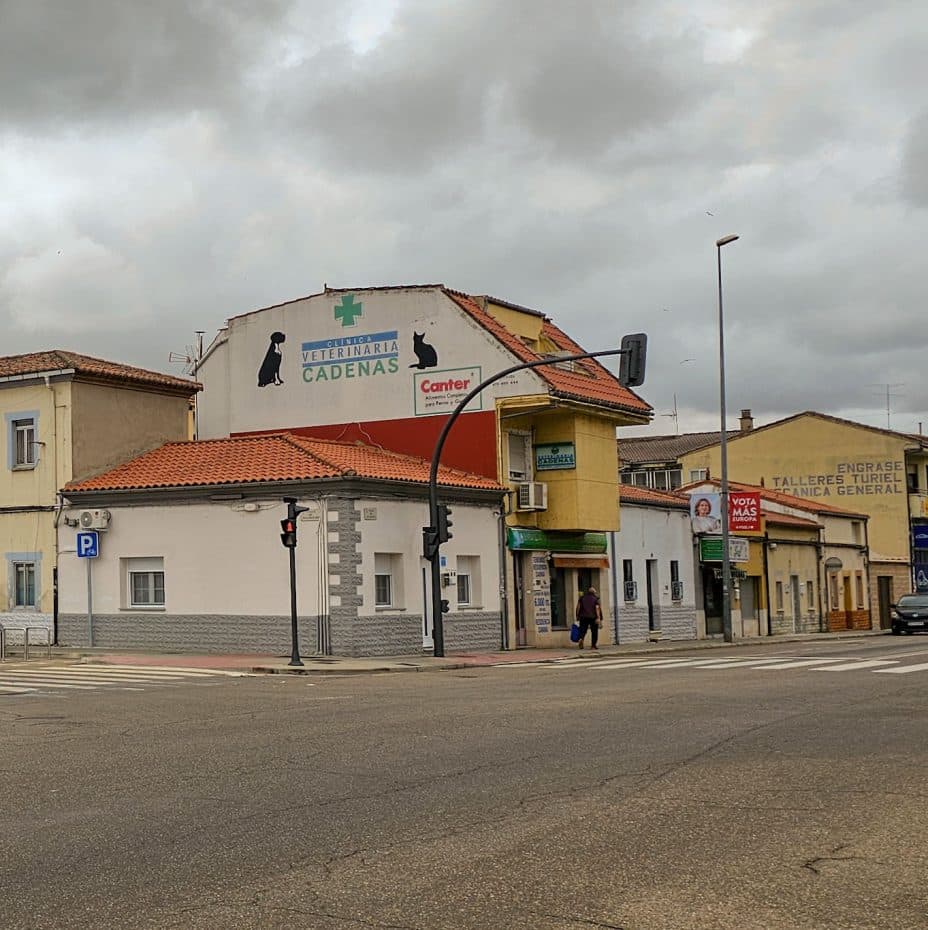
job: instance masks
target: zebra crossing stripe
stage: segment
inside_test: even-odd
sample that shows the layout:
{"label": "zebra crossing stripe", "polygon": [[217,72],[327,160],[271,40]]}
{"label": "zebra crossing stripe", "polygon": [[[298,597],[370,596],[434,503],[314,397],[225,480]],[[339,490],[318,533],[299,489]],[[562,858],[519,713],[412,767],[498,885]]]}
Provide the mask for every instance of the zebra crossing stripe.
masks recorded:
{"label": "zebra crossing stripe", "polygon": [[597,662],[592,668],[609,667],[617,667],[623,665],[646,667],[673,667],[688,664],[692,659],[646,659],[640,660],[614,663],[610,662]]}
{"label": "zebra crossing stripe", "polygon": [[53,680],[79,683],[83,682],[92,683],[121,683],[127,680],[131,681],[152,682],[157,681],[143,676],[134,677],[130,679],[102,674],[90,673],[91,674],[64,672],[43,672],[38,670],[24,669],[9,674],[18,678],[39,681],[49,681]]}
{"label": "zebra crossing stripe", "polygon": [[36,685],[32,690],[36,690],[43,686],[57,688],[81,690],[96,690],[97,685],[79,685],[71,683],[48,681],[39,681],[35,679],[18,680],[7,678],[0,678],[0,686],[5,686],[20,687],[24,685]]}
{"label": "zebra crossing stripe", "polygon": [[760,666],[758,670],[775,670],[800,668],[833,663],[842,661],[840,659],[834,658],[818,659],[802,659],[778,662],[778,663]]}
{"label": "zebra crossing stripe", "polygon": [[104,663],[92,665],[96,668],[104,668],[108,670],[115,670],[145,672],[168,672],[178,674],[182,674],[186,677],[198,677],[221,676],[241,677],[246,676],[250,673],[244,670],[240,671],[217,669],[188,668],[176,666],[123,665]]}
{"label": "zebra crossing stripe", "polygon": [[880,666],[894,665],[898,665],[898,660],[887,660],[872,659],[868,660],[860,660],[839,665],[815,669],[811,670],[832,672],[862,669],[875,669]]}
{"label": "zebra crossing stripe", "polygon": [[928,670],[928,663],[920,663],[918,664],[910,665],[894,668],[888,668],[874,669],[874,673],[879,674],[906,674],[912,672]]}
{"label": "zebra crossing stripe", "polygon": [[783,655],[775,659],[693,659],[692,668],[759,668],[764,665],[769,665],[776,662],[784,662]]}

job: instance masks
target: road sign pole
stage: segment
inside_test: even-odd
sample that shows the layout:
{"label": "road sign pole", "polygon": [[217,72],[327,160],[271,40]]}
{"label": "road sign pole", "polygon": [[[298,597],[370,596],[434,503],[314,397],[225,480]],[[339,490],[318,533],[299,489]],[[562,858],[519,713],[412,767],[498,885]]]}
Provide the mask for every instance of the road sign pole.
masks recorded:
{"label": "road sign pole", "polygon": [[92,575],[92,570],[93,558],[86,558],[87,588],[87,606],[88,628],[89,647],[93,648],[94,642],[93,615],[93,598]]}
{"label": "road sign pole", "polygon": [[292,646],[290,666],[304,666],[300,656],[298,637],[297,603],[295,547],[289,547],[289,553],[291,608],[291,642]]}

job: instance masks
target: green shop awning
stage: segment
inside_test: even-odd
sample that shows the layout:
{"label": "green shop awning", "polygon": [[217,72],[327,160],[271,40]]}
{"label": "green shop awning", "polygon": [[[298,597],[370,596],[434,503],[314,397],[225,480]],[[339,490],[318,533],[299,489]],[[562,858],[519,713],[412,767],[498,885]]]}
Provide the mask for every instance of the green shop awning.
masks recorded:
{"label": "green shop awning", "polygon": [[607,552],[607,534],[599,532],[575,533],[539,530],[532,528],[511,528],[507,529],[507,547],[512,550],[541,550],[565,553],[583,553],[602,554]]}

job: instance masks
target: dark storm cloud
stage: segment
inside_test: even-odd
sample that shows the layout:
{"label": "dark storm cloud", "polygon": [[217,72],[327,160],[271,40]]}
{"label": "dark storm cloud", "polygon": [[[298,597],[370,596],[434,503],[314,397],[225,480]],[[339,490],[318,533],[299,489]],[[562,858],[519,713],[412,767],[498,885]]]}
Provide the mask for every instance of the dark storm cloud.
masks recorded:
{"label": "dark storm cloud", "polygon": [[614,3],[580,0],[565,17],[563,5],[549,0],[517,0],[503,5],[487,1],[466,3],[409,3],[398,17],[394,29],[373,52],[355,53],[344,43],[330,45],[311,58],[281,73],[278,88],[280,118],[297,123],[333,162],[363,170],[408,173],[435,165],[437,159],[497,144],[513,144],[528,153],[535,149],[589,161],[603,155],[612,144],[684,110],[703,90],[707,76],[700,63],[698,43],[686,37],[644,39],[635,33],[635,18]]}
{"label": "dark storm cloud", "polygon": [[253,60],[273,34],[290,4],[284,0],[156,0],[146,3],[123,0],[0,0],[0,127],[52,122],[66,127],[93,119],[140,119],[150,112],[207,108],[239,99],[243,64]]}
{"label": "dark storm cloud", "polygon": [[924,101],[928,64],[921,41],[928,15],[917,0],[886,5],[854,0],[654,0],[650,2],[523,0],[353,0],[337,6],[320,0],[31,3],[0,0],[0,186],[10,194],[0,201],[0,353],[56,343],[159,368],[200,329],[212,332],[227,316],[318,290],[324,281],[345,286],[433,281],[534,306],[549,313],[582,343],[597,348],[633,329],[652,334],[644,397],[665,413],[678,395],[681,428],[712,428],[719,402],[715,239],[730,232],[743,237],[724,252],[730,411],[750,406],[760,420],[814,406],[831,413],[872,408],[874,423],[886,418],[867,383],[907,382],[898,410],[924,411],[921,244],[928,235],[928,117]]}

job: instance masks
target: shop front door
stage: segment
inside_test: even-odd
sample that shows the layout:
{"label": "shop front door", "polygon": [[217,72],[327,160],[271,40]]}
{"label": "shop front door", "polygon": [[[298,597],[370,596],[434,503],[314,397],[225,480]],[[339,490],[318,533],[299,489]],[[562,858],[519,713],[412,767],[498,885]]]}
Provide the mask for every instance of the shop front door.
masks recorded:
{"label": "shop front door", "polygon": [[723,633],[722,607],[722,585],[721,578],[716,578],[714,568],[703,568],[704,605],[706,620],[706,635],[719,635]]}

